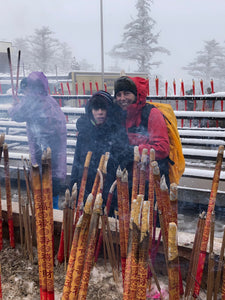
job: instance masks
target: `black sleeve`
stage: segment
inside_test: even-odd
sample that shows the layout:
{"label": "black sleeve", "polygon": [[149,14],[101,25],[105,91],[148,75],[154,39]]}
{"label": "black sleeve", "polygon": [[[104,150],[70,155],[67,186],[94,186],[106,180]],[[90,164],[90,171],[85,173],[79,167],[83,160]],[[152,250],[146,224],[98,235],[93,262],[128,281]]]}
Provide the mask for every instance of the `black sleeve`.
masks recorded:
{"label": "black sleeve", "polygon": [[81,156],[82,144],[82,134],[79,133],[77,139],[76,147],[75,150],[74,157],[71,174],[70,183],[70,191],[72,191],[72,188],[74,184],[75,183],[79,184],[80,176],[80,171],[82,163],[81,160],[82,160]]}

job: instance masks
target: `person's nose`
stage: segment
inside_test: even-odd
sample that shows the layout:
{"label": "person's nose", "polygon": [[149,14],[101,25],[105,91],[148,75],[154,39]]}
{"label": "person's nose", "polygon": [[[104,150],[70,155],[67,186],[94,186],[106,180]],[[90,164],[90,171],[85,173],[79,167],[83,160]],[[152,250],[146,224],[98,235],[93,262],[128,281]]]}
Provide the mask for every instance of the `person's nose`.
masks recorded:
{"label": "person's nose", "polygon": [[119,100],[121,101],[124,101],[126,98],[124,93],[122,92],[121,91],[120,98]]}

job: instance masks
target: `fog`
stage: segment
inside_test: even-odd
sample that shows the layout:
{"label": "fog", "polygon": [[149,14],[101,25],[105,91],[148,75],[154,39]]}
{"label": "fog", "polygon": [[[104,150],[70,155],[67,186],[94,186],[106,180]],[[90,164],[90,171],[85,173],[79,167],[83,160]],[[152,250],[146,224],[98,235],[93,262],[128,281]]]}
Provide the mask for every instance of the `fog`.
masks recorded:
{"label": "fog", "polygon": [[[78,60],[85,59],[97,70],[101,71],[101,47],[100,24],[100,0],[84,0],[80,1],[76,0],[33,1],[23,0],[18,1],[12,0],[2,3],[1,9],[0,28],[0,41],[5,41],[10,42],[17,38],[28,36],[33,34],[35,29],[47,26],[55,33],[55,37],[62,42],[66,42],[72,48],[73,54]],[[182,68],[194,59],[197,51],[202,50],[204,41],[214,39],[224,47],[225,9],[225,0],[187,0],[154,0],[152,7],[151,17],[156,21],[155,32],[160,32],[159,45],[165,47],[171,52],[170,56],[164,54],[154,58],[163,62],[161,66],[153,70],[154,74],[160,76],[165,80],[171,81],[175,78],[177,80],[183,79],[191,83],[191,79]],[[107,55],[114,45],[121,42],[124,26],[136,17],[136,10],[135,5],[138,0],[103,0],[104,57],[106,71],[109,66],[115,65],[115,60]],[[136,66],[133,62],[117,60],[117,64],[127,71],[136,71]]]}

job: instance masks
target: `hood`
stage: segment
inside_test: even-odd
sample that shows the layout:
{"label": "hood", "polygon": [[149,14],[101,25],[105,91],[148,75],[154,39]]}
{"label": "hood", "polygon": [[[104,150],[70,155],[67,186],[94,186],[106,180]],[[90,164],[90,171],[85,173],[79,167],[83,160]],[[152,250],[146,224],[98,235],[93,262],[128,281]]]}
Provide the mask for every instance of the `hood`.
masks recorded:
{"label": "hood", "polygon": [[41,85],[43,89],[43,91],[47,96],[48,92],[48,80],[46,76],[45,76],[43,72],[39,72],[35,71],[35,72],[30,73],[28,77],[27,78],[27,84],[30,85]]}
{"label": "hood", "polygon": [[142,107],[146,104],[146,97],[148,96],[149,86],[149,80],[141,77],[128,77],[135,83],[137,90],[137,99],[135,104]]}
{"label": "hood", "polygon": [[141,111],[144,106],[145,106],[146,102],[146,97],[148,96],[149,86],[149,80],[141,77],[129,77],[135,84],[137,88],[137,93],[136,102],[128,106],[127,110],[126,127],[128,128],[134,126],[139,126],[139,125],[141,121]]}

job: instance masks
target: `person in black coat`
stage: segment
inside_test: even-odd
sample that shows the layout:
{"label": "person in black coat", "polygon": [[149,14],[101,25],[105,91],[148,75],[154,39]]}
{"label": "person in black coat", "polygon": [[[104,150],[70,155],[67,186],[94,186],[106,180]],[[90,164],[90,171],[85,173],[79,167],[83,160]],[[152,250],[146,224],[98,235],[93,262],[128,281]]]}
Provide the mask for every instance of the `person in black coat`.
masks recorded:
{"label": "person in black coat", "polygon": [[[77,128],[78,132],[77,141],[71,175],[70,189],[76,181],[79,190],[83,173],[85,159],[88,151],[92,151],[92,155],[88,172],[84,201],[91,192],[94,181],[101,156],[107,152],[110,152],[110,155],[107,167],[107,175],[104,183],[103,196],[103,206],[106,202],[109,190],[116,177],[116,170],[120,164],[121,169],[125,168],[127,163],[133,160],[133,148],[129,146],[129,142],[125,128],[117,122],[116,112],[114,111],[115,105],[110,94],[104,91],[97,91],[89,100],[85,108],[85,114],[80,117],[77,121]],[[117,208],[117,201],[114,199],[111,206],[110,215],[112,215],[115,208]]]}

